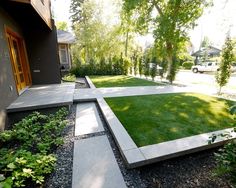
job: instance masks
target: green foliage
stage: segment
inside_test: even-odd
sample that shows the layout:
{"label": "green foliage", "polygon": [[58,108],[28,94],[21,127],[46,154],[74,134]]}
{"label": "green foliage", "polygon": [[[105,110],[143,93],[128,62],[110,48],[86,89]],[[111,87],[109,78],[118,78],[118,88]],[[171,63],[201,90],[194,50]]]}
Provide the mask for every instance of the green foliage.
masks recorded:
{"label": "green foliage", "polygon": [[81,4],[85,1],[83,0],[71,0],[70,10],[71,16],[71,18],[70,16],[73,25],[74,25],[79,22],[80,22],[84,19],[86,18],[82,16],[84,15],[81,15]]}
{"label": "green foliage", "polygon": [[[73,26],[75,35],[76,35],[77,41],[73,46],[72,52],[73,56],[73,59],[79,60],[83,63],[88,63],[92,59],[95,61],[100,62],[103,58],[107,59],[111,57],[118,56],[124,51],[125,45],[124,46],[125,40],[121,31],[121,26],[118,24],[108,25],[110,24],[106,23],[109,19],[106,20],[106,10],[102,2],[101,3],[91,0],[84,0],[86,1],[78,0],[73,0],[71,6],[74,9],[71,9],[72,17],[78,20],[74,22]],[[75,17],[72,15],[77,15]]]}
{"label": "green foliage", "polygon": [[129,59],[125,58],[123,61],[123,73],[124,75],[128,75],[129,71],[130,66],[131,68],[131,63]]}
{"label": "green foliage", "polygon": [[[215,175],[219,176],[226,175],[231,178],[232,183],[236,186],[236,144],[235,140],[232,140],[228,143],[216,153],[215,154],[216,161],[217,163],[217,167],[215,171]],[[210,138],[209,143],[214,143],[217,138],[220,137],[224,139],[229,139],[233,137],[231,136],[233,132],[236,132],[236,128],[234,128],[231,132],[227,132],[223,134],[216,135],[212,135]],[[236,113],[236,104],[229,109],[229,112],[232,114],[230,115],[235,115]],[[236,118],[233,119],[236,120]]]}
{"label": "green foliage", "polygon": [[136,56],[134,56],[133,61],[134,75],[136,76],[138,72],[138,65],[139,61],[138,63],[138,57]]}
{"label": "green foliage", "polygon": [[40,185],[44,183],[45,177],[46,175],[51,173],[54,169],[54,166],[56,161],[56,157],[53,155],[46,155],[38,153],[37,154],[33,154],[30,152],[25,150],[21,150],[13,151],[9,153],[9,151],[5,149],[0,149],[0,157],[3,161],[0,162],[1,173],[2,172],[3,172],[2,177],[4,177],[3,181],[0,184],[4,187],[25,187],[29,181],[34,182],[35,185]]}
{"label": "green foliage", "polygon": [[63,22],[65,21],[61,22],[56,22],[56,26],[58,30],[60,30],[67,31],[68,29],[68,27],[67,22]]}
{"label": "green foliage", "polygon": [[225,43],[222,52],[221,62],[220,64],[219,71],[217,71],[216,77],[216,81],[219,86],[219,95],[221,92],[221,88],[227,84],[231,74],[231,62],[233,61],[234,57],[233,51],[234,47],[234,44],[229,36],[228,36],[225,41]]}
{"label": "green foliage", "polygon": [[207,36],[204,36],[203,41],[202,41],[200,46],[205,48],[209,47],[212,43],[210,40]]}
{"label": "green foliage", "polygon": [[157,65],[153,63],[151,68],[150,71],[150,77],[151,75],[153,82],[154,80],[154,79],[157,75]]}
{"label": "green foliage", "polygon": [[144,58],[140,57],[138,62],[138,66],[140,78],[143,74],[143,59]]}
{"label": "green foliage", "polygon": [[[174,1],[170,0],[164,1],[142,0],[135,1],[131,0],[124,0],[123,9],[132,15],[136,15],[137,19],[135,19],[137,28],[148,28],[150,23],[154,29],[154,37],[158,47],[163,59],[166,59],[165,63],[168,63],[168,78],[171,83],[175,77],[176,72],[177,68],[175,59],[177,55],[183,48],[185,42],[189,40],[188,35],[188,30],[192,29],[195,25],[195,21],[201,16],[204,9],[203,8],[211,4],[206,0],[184,1]],[[157,16],[154,19],[152,14],[154,10],[158,12]]]}
{"label": "green foliage", "polygon": [[187,70],[190,70],[191,68],[194,64],[192,61],[186,61],[188,62],[184,62],[182,65],[183,68]]}
{"label": "green foliage", "polygon": [[144,74],[146,78],[150,75],[150,69],[149,65],[150,67],[150,62],[149,58],[146,58],[144,64],[145,62],[144,67]]}
{"label": "green foliage", "polygon": [[108,59],[103,58],[98,62],[100,63],[92,62],[85,64],[79,65],[73,68],[72,67],[71,73],[77,76],[78,77],[89,75],[127,75],[131,64],[129,60],[125,58],[126,59],[115,57],[111,58],[107,60]]}
{"label": "green foliage", "polygon": [[29,185],[27,184],[35,184],[33,187],[36,187],[36,185],[41,185],[44,181],[45,175],[49,174],[54,170],[54,166],[57,158],[50,153],[58,146],[64,143],[61,135],[65,125],[64,119],[67,114],[66,108],[62,108],[57,112],[53,115],[43,115],[37,112],[31,114],[20,121],[13,126],[12,130],[8,130],[0,133],[0,153],[0,187],[24,187]]}
{"label": "green foliage", "polygon": [[62,81],[67,82],[75,82],[76,78],[76,76],[72,74],[68,74],[62,77]]}
{"label": "green foliage", "polygon": [[230,107],[229,111],[232,115],[236,114],[236,105],[235,105],[231,107]]}
{"label": "green foliage", "polygon": [[177,72],[178,66],[179,66],[177,61],[176,56],[174,56],[172,57],[172,61],[171,61],[169,66],[168,67],[168,73],[167,78],[170,82],[172,84],[175,79],[176,74]]}

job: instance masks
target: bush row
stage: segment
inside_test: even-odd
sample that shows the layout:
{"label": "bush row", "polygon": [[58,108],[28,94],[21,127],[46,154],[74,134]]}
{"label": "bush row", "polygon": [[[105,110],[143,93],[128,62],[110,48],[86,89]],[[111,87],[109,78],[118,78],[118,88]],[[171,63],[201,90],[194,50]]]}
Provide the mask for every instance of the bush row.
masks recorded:
{"label": "bush row", "polygon": [[63,108],[53,115],[43,115],[37,112],[31,114],[14,125],[12,129],[0,133],[0,187],[8,188],[13,187],[36,187],[43,184],[45,180],[45,176],[53,171],[55,166],[56,158],[52,153],[55,149],[59,145],[63,144],[63,140],[61,136],[63,130],[66,124],[64,120],[67,113],[66,109]]}
{"label": "bush row", "polygon": [[74,67],[72,68],[71,73],[75,75],[77,77],[83,77],[87,75],[127,75],[129,70],[130,65],[130,61],[126,59],[120,58],[113,58],[107,61],[105,59],[101,59],[101,61],[97,62],[90,60],[90,62],[85,64],[78,64]]}

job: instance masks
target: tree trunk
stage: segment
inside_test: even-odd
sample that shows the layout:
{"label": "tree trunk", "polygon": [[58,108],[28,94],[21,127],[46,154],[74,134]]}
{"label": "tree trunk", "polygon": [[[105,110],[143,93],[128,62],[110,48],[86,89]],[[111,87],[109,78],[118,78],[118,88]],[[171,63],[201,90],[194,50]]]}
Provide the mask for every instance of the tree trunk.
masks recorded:
{"label": "tree trunk", "polygon": [[126,35],[125,48],[125,57],[127,57],[128,46],[128,42],[129,32],[127,30]]}
{"label": "tree trunk", "polygon": [[167,42],[166,45],[167,51],[167,55],[166,59],[168,64],[167,67],[167,78],[170,82],[172,85],[173,79],[170,78],[172,78],[172,74],[173,62],[172,63],[173,59],[173,48],[171,43],[169,42]]}

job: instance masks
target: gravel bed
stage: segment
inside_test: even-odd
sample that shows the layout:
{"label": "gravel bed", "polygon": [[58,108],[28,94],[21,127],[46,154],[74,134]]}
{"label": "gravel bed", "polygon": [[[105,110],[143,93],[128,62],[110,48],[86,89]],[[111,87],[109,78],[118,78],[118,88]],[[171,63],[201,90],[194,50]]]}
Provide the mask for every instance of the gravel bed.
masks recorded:
{"label": "gravel bed", "polygon": [[86,79],[83,77],[78,77],[80,78],[76,78],[76,82],[77,81],[75,85],[75,89],[78,89],[89,88],[89,86]]}
{"label": "gravel bed", "polygon": [[55,172],[49,176],[45,185],[48,188],[70,188],[72,181],[73,150],[73,144],[74,140],[78,140],[96,136],[105,135],[107,136],[124,179],[128,188],[193,188],[197,187],[208,188],[229,188],[233,187],[227,179],[227,178],[214,177],[213,174],[216,165],[214,157],[214,153],[218,149],[214,149],[193,154],[169,160],[153,164],[144,167],[133,169],[127,169],[117,146],[101,113],[97,104],[97,108],[104,127],[105,131],[97,133],[74,137],[74,131],[76,108],[76,104],[74,104],[71,109],[68,119],[68,125],[64,131],[64,138],[65,142],[63,146],[59,147],[56,152],[58,158]]}
{"label": "gravel bed", "polygon": [[46,182],[44,187],[49,188],[70,188],[72,183],[72,176],[73,156],[73,145],[74,131],[75,119],[76,109],[76,105],[72,105],[69,114],[67,118],[67,125],[63,133],[64,140],[64,144],[56,150],[55,155],[57,156],[57,160],[55,170],[48,178]]}

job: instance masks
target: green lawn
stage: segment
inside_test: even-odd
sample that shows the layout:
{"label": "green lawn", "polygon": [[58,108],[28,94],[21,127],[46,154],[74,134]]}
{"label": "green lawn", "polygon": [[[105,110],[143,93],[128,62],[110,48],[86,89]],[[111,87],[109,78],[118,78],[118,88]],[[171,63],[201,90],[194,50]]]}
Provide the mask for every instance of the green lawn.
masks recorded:
{"label": "green lawn", "polygon": [[189,93],[184,93],[180,94],[167,94],[143,96],[108,98],[105,99],[111,108],[128,132],[132,138],[139,147],[142,146],[153,144],[185,137],[232,127],[234,122],[233,117],[228,112],[228,108],[235,103],[234,102],[204,95]]}
{"label": "green lawn", "polygon": [[97,88],[106,87],[122,87],[139,86],[156,86],[161,85],[161,84],[150,81],[145,80],[128,76],[118,75],[120,76],[89,76],[89,77]]}

